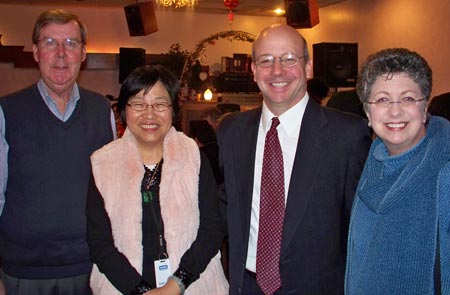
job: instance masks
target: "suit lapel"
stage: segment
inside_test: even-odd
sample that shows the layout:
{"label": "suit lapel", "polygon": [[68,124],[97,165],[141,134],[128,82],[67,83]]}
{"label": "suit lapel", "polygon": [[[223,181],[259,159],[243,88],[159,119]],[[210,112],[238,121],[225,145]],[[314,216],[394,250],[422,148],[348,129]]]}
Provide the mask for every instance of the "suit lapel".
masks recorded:
{"label": "suit lapel", "polygon": [[320,136],[321,129],[325,126],[326,120],[320,106],[310,99],[306,108],[301,127],[300,132],[289,188],[284,222],[281,254],[285,251],[294,236],[295,233],[302,220],[305,210],[312,195],[312,191],[315,180],[320,170],[322,149],[325,139]]}

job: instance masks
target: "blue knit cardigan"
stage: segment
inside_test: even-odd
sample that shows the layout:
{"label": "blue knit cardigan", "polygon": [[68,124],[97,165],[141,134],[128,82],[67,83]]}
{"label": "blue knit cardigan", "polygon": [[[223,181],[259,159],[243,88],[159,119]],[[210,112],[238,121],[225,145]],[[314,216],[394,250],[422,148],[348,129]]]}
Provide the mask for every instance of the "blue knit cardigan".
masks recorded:
{"label": "blue knit cardigan", "polygon": [[442,295],[446,295],[450,294],[450,224],[450,163],[448,163],[441,171],[439,175],[438,184],[438,192],[439,224],[440,240],[440,244],[441,260],[440,258],[441,275]]}
{"label": "blue knit cardigan", "polygon": [[[352,211],[349,233],[345,291],[346,295],[396,294],[421,295],[434,294],[434,278],[438,212],[438,199],[448,207],[442,211],[440,223],[442,294],[450,294],[449,271],[450,252],[449,237],[450,168],[442,174],[438,185],[439,172],[446,163],[450,161],[450,121],[437,117],[431,117],[427,128],[426,136],[412,149],[400,155],[390,156],[383,142],[378,138],[373,143],[358,185]],[[439,186],[440,197],[436,194]]]}

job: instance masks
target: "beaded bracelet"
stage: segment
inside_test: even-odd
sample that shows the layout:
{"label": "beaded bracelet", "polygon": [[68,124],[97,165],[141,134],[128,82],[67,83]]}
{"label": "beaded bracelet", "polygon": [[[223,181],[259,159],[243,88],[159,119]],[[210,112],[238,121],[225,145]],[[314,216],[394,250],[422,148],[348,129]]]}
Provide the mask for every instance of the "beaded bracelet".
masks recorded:
{"label": "beaded bracelet", "polygon": [[147,281],[141,280],[137,286],[131,291],[130,295],[141,295],[151,290],[151,286],[146,282]]}
{"label": "beaded bracelet", "polygon": [[189,287],[194,280],[194,276],[188,271],[182,267],[180,267],[175,271],[174,276],[175,276],[180,279],[186,289]]}
{"label": "beaded bracelet", "polygon": [[173,275],[172,275],[167,279],[171,279],[176,282],[180,289],[180,294],[183,295],[185,291],[185,286],[181,280],[181,279]]}

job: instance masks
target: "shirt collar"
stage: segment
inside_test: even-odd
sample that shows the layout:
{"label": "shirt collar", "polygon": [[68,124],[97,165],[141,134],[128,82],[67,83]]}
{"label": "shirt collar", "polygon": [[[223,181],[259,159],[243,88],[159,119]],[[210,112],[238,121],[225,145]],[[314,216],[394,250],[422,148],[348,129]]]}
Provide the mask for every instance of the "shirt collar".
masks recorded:
{"label": "shirt collar", "polygon": [[[52,97],[49,94],[42,78],[38,81],[37,86],[39,91],[42,97],[47,105],[52,105],[50,104],[56,105],[56,103]],[[73,103],[77,102],[80,98],[79,89],[77,84],[75,81],[75,83],[72,90],[71,98],[69,103]]]}
{"label": "shirt collar", "polygon": [[[280,123],[279,128],[282,128],[286,133],[286,134],[290,135],[298,131],[302,121],[306,106],[309,100],[309,96],[307,92],[306,92],[303,98],[296,104],[279,116]],[[262,107],[262,111],[261,120],[262,126],[265,133],[270,129],[272,122],[272,118],[276,116],[269,110],[264,101],[263,102]]]}

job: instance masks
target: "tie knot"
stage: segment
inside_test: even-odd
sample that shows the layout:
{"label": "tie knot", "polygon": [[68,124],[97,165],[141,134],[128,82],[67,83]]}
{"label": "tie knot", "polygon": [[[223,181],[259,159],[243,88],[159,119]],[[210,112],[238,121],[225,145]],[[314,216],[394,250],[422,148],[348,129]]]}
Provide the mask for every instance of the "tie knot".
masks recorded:
{"label": "tie knot", "polygon": [[276,129],[277,127],[280,123],[279,119],[277,118],[279,117],[273,117],[272,120],[272,124],[270,129]]}

